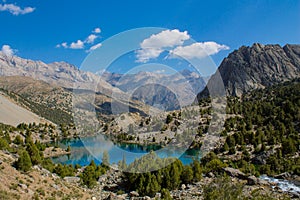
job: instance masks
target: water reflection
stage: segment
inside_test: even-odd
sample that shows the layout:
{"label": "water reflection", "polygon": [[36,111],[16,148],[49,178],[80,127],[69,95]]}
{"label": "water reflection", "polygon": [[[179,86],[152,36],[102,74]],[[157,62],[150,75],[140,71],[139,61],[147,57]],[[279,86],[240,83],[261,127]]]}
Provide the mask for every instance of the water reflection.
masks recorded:
{"label": "water reflection", "polygon": [[67,148],[69,144],[71,148],[71,155],[66,155],[60,156],[52,159],[54,163],[70,164],[74,165],[79,164],[83,166],[88,165],[93,159],[96,164],[100,164],[102,159],[103,152],[106,151],[109,153],[110,161],[111,164],[116,164],[120,161],[125,157],[128,165],[136,159],[141,157],[146,154],[152,150],[155,151],[158,156],[162,158],[171,157],[176,157],[180,159],[184,164],[189,164],[195,159],[200,159],[200,154],[198,150],[187,150],[183,148],[169,147],[165,147],[163,148],[159,145],[145,145],[135,144],[119,143],[115,144],[113,143],[102,135],[98,135],[96,136],[83,138],[71,139],[60,141],[57,145],[63,148]]}

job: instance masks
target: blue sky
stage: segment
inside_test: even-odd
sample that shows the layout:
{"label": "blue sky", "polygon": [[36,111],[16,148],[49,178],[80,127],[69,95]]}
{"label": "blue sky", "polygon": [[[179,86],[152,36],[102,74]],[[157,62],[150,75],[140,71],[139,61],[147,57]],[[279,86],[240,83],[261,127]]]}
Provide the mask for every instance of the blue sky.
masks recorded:
{"label": "blue sky", "polygon": [[[172,30],[176,29],[182,32],[187,31],[188,35],[198,42],[213,41],[221,45],[225,45],[231,49],[221,51],[211,56],[217,65],[232,51],[243,45],[249,46],[256,42],[267,44],[278,44],[283,45],[287,43],[300,44],[300,1],[284,1],[280,0],[258,1],[254,0],[250,1],[207,1],[189,0],[185,1],[173,0],[158,1],[154,0],[148,1],[115,1],[87,0],[83,1],[65,0],[28,0],[24,1],[18,0],[8,0],[0,2],[0,49],[4,44],[15,50],[15,54],[22,57],[37,60],[41,60],[47,63],[57,61],[67,61],[79,67],[88,53],[85,51],[93,45],[98,44],[118,33],[130,29],[142,27],[161,27]],[[83,42],[90,34],[94,34],[98,37],[90,44],[85,43],[85,49],[57,48],[57,44],[67,43],[68,47],[79,40]],[[100,33],[92,33],[98,27],[102,29]],[[15,6],[7,7],[10,3]]]}

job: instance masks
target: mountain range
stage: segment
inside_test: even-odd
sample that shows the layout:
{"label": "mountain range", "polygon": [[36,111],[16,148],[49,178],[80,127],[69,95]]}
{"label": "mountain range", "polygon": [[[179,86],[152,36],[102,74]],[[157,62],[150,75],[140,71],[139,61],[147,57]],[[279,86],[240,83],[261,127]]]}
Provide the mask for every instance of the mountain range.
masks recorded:
{"label": "mountain range", "polygon": [[[55,113],[60,112],[59,116],[72,114],[72,95],[76,94],[76,91],[81,91],[81,93],[90,93],[92,90],[95,96],[94,102],[90,102],[98,113],[101,115],[111,115],[111,104],[113,103],[119,107],[144,115],[149,110],[148,106],[139,101],[131,100],[126,93],[117,88],[112,86],[98,76],[89,72],[85,72],[80,70],[73,65],[63,62],[56,62],[48,64],[40,61],[36,61],[25,59],[15,56],[8,56],[1,52],[0,53],[0,87],[6,90],[20,95],[31,102],[27,104],[36,104],[35,108],[42,106],[39,110],[43,110],[47,108],[53,110],[55,109]],[[119,98],[112,98],[112,94],[113,94]],[[54,116],[50,118],[56,121],[60,120],[55,120]]]}
{"label": "mountain range", "polygon": [[197,73],[186,69],[173,74],[160,74],[152,72],[147,72],[141,71],[137,73],[133,74],[120,74],[105,72],[102,76],[105,80],[115,87],[116,87],[130,95],[132,99],[138,100],[143,102],[147,104],[158,108],[164,110],[174,110],[179,109],[184,106],[190,105],[193,101],[195,97],[205,86],[205,80]]}
{"label": "mountain range", "polygon": [[107,72],[103,73],[101,77],[92,73],[82,71],[73,65],[63,62],[56,62],[48,64],[40,61],[34,61],[14,56],[8,56],[0,52],[0,88],[18,95],[23,102],[22,106],[37,113],[37,110],[47,109],[42,116],[51,121],[59,122],[55,118],[47,115],[51,111],[55,110],[56,115],[68,117],[72,116],[72,90],[84,91],[91,90],[95,91],[95,101],[91,104],[99,114],[110,116],[112,113],[112,103],[121,112],[126,111],[137,112],[143,115],[147,115],[151,109],[157,109],[169,111],[179,109],[180,107],[190,105],[196,96],[200,98],[209,94],[208,90],[209,86],[214,87],[218,77],[220,75],[224,84],[225,94],[233,96],[240,96],[245,93],[254,89],[268,87],[274,84],[294,79],[300,76],[300,45],[292,45],[288,44],[282,47],[279,45],[265,45],[256,43],[249,47],[243,46],[229,54],[222,62],[217,71],[209,80],[206,87],[204,79],[196,73],[188,70],[184,70],[173,74],[160,74],[152,72],[140,72],[133,74],[120,74]]}
{"label": "mountain range", "polygon": [[[141,72],[134,74],[118,74],[106,72],[103,75],[99,76],[89,72],[82,71],[73,65],[65,62],[56,62],[48,64],[41,61],[36,61],[25,59],[15,56],[7,56],[0,51],[0,75],[4,77],[6,76],[31,77],[32,79],[44,81],[52,86],[71,89],[87,90],[94,90],[97,95],[99,110],[110,115],[111,106],[111,102],[116,101],[121,110],[126,110],[126,107],[133,111],[137,111],[143,114],[147,112],[141,108],[147,105],[152,106],[156,109],[167,110],[174,110],[192,103],[196,95],[204,88],[205,84],[203,80],[197,73],[186,70],[173,74],[161,74],[150,72]],[[13,85],[7,86],[2,80],[2,86],[10,89]]]}

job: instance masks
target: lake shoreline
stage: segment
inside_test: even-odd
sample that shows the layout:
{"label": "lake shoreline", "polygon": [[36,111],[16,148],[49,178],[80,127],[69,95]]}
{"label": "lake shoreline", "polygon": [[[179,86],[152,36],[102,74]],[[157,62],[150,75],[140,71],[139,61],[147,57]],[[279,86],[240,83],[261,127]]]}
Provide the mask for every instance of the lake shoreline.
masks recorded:
{"label": "lake shoreline", "polygon": [[158,152],[159,157],[163,158],[168,157],[172,157],[180,159],[184,164],[188,164],[194,161],[193,159],[200,159],[200,154],[198,149],[172,148],[172,146],[169,148],[165,148],[165,146],[154,144],[149,144],[145,145],[138,143],[131,143],[125,142],[118,143],[107,140],[108,138],[102,135],[98,135],[89,137],[70,139],[65,139],[57,142],[56,145],[65,150],[69,145],[71,149],[70,155],[66,155],[56,156],[51,159],[56,163],[69,164],[73,165],[78,164],[83,166],[88,165],[92,159],[97,160],[96,164],[100,164],[101,162],[103,151],[107,151],[109,154],[111,163],[117,163],[122,160],[124,155],[126,157],[126,161],[128,164],[132,162],[136,159],[152,151]]}

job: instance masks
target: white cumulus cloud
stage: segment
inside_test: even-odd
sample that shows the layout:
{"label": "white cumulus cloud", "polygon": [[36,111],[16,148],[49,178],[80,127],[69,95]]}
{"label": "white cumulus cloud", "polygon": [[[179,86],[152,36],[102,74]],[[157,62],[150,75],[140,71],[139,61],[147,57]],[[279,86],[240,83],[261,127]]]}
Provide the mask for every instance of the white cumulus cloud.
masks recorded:
{"label": "white cumulus cloud", "polygon": [[93,32],[94,33],[101,33],[101,29],[99,28],[95,28]]}
{"label": "white cumulus cloud", "polygon": [[187,32],[188,31],[180,32],[179,30],[175,29],[173,30],[167,30],[160,32],[161,33],[151,35],[150,37],[144,40],[141,44],[141,48],[155,48],[172,47],[176,45],[180,45],[183,44],[184,41],[190,39],[190,37]]}
{"label": "white cumulus cloud", "polygon": [[1,50],[2,52],[3,53],[7,56],[13,56],[16,51],[17,50],[12,49],[9,45],[3,45]]}
{"label": "white cumulus cloud", "polygon": [[96,38],[97,40],[98,36],[94,34],[90,34],[92,35],[89,35],[85,41],[85,42],[89,44],[93,44]]}
{"label": "white cumulus cloud", "polygon": [[72,42],[69,48],[74,49],[83,49],[84,47],[84,42],[80,40],[77,40],[77,42]]}
{"label": "white cumulus cloud", "polygon": [[61,47],[68,48],[68,46],[66,42],[64,42],[60,45],[63,46]]}
{"label": "white cumulus cloud", "polygon": [[190,39],[190,37],[187,32],[188,31],[180,32],[179,30],[175,29],[173,30],[166,30],[161,32],[157,34],[154,34],[142,41],[140,45],[141,49],[136,51],[137,62],[141,62],[144,63],[150,60],[151,59],[156,58],[167,48],[176,47],[174,46],[182,45],[186,40]]}
{"label": "white cumulus cloud", "polygon": [[0,11],[7,11],[14,15],[22,15],[30,13],[34,11],[36,9],[32,7],[26,7],[22,8],[14,4],[0,4]]}
{"label": "white cumulus cloud", "polygon": [[99,44],[93,45],[94,46],[90,47],[89,51],[88,49],[87,52],[90,52],[102,46],[102,43],[97,43]]}
{"label": "white cumulus cloud", "polygon": [[60,44],[62,45],[61,46],[65,48],[68,48],[68,46],[66,42],[64,42]]}
{"label": "white cumulus cloud", "polygon": [[69,48],[68,44],[66,42],[62,42],[64,43],[58,44],[57,43],[56,48],[60,48],[61,47],[65,48]]}
{"label": "white cumulus cloud", "polygon": [[86,37],[87,38],[83,40],[79,39],[76,41],[70,43],[72,44],[65,42],[61,43],[56,45],[55,47],[57,48],[61,48],[62,47],[66,49],[85,49],[85,47],[90,47],[85,51],[87,52],[91,51],[101,46],[100,43],[97,44],[93,46],[91,46],[96,40],[100,36],[97,34],[101,33],[101,29],[99,28],[95,28],[90,35]]}
{"label": "white cumulus cloud", "polygon": [[159,48],[155,49],[157,48],[147,48],[145,49],[140,49],[136,51],[137,55],[135,56],[137,56],[137,60],[136,61],[141,63],[145,63],[147,62],[151,59],[159,57],[159,55],[165,50],[163,50]]}
{"label": "white cumulus cloud", "polygon": [[203,58],[208,56],[213,55],[217,53],[222,50],[228,50],[229,48],[228,46],[219,44],[215,42],[211,41],[207,42],[200,42],[194,43],[188,46],[179,46],[169,52],[170,57],[172,58],[181,57],[186,59],[199,58]]}

